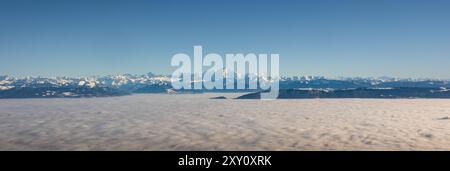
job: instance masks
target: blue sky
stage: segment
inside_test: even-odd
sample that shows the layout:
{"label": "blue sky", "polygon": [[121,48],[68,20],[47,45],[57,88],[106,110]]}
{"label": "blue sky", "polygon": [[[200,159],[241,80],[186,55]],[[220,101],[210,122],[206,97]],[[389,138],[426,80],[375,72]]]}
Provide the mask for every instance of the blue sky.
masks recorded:
{"label": "blue sky", "polygon": [[344,76],[377,76],[450,78],[450,0],[323,0],[293,1],[219,0],[215,1],[207,0],[179,1],[171,0],[145,1],[128,0],[0,0],[0,75],[29,76],[85,76],[130,73],[139,74],[150,72],[166,74],[172,73],[176,68],[170,66],[170,58],[177,53],[193,54],[193,45],[202,45],[205,53],[280,53],[280,72],[284,75],[318,75],[331,77]]}

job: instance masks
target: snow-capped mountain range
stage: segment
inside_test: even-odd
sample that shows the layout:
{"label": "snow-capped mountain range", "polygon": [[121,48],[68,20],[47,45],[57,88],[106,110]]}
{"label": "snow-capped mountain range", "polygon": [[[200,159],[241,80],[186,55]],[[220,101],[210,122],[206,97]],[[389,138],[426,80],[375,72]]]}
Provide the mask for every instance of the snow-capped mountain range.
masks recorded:
{"label": "snow-capped mountain range", "polygon": [[129,74],[109,76],[80,78],[60,77],[55,78],[35,77],[16,78],[9,76],[0,76],[0,98],[15,98],[38,97],[92,97],[105,96],[126,95],[138,89],[148,86],[154,86],[164,90],[170,88],[170,79],[166,76],[154,75],[149,73],[145,75],[133,75]]}
{"label": "snow-capped mountain range", "polygon": [[[177,92],[171,91],[170,76],[148,73],[143,75],[136,75],[128,74],[107,76],[79,78],[61,77],[54,78],[36,77],[31,77],[19,78],[8,76],[0,76],[0,98],[17,98],[40,97],[94,97],[124,95],[132,93],[156,93]],[[416,88],[434,88],[447,89],[450,85],[450,80],[422,79],[402,79],[385,77],[375,78],[328,78],[317,76],[296,76],[292,77],[280,77],[280,89],[334,89],[371,88],[413,87]],[[224,92],[224,90],[202,90],[196,92],[215,91]],[[225,90],[228,91],[238,91],[236,90]]]}
{"label": "snow-capped mountain range", "polygon": [[170,82],[170,78],[166,76],[159,76],[149,73],[145,75],[133,75],[129,74],[109,76],[97,77],[72,78],[68,77],[47,78],[43,77],[33,77],[17,78],[9,76],[0,76],[0,90],[6,90],[14,88],[33,87],[55,87],[74,86],[91,88],[98,87],[105,87],[120,88],[133,85],[133,86],[140,85],[166,85]]}

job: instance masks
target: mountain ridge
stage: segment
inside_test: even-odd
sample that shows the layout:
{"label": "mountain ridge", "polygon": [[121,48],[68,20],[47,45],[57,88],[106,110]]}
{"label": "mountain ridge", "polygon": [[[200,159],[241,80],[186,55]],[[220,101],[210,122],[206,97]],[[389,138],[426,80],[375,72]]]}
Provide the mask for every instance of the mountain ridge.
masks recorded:
{"label": "mountain ridge", "polygon": [[[171,77],[164,75],[156,75],[151,73],[140,75],[127,74],[77,78],[67,77],[45,78],[47,77],[30,77],[18,78],[4,75],[0,75],[0,98],[54,98],[71,97],[101,97],[127,95],[134,93],[192,93],[215,92],[257,92],[261,90],[240,90],[236,89],[226,90],[173,90],[171,84]],[[293,77],[280,77],[280,90],[299,90],[304,89],[319,90],[324,89],[335,90],[339,90],[363,88],[411,88],[440,89],[450,87],[450,80],[428,79],[403,79],[386,77],[374,78],[337,78],[339,79],[314,76],[295,76]],[[235,82],[249,79],[248,75],[241,78],[236,79]]]}

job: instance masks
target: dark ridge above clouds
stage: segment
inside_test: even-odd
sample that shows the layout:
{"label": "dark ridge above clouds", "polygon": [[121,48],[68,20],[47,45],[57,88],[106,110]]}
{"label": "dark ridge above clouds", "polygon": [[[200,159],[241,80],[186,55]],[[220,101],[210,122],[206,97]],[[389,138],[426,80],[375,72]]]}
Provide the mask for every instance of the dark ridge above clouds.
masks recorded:
{"label": "dark ridge above clouds", "polygon": [[[288,89],[280,90],[279,93],[278,99],[302,99],[325,98],[370,98],[393,99],[418,98],[450,98],[450,89],[444,88],[434,88],[412,87],[397,87],[395,88],[367,88],[345,89],[333,90],[335,89]],[[255,93],[250,93],[239,97],[236,99],[260,99],[261,95],[259,91]]]}

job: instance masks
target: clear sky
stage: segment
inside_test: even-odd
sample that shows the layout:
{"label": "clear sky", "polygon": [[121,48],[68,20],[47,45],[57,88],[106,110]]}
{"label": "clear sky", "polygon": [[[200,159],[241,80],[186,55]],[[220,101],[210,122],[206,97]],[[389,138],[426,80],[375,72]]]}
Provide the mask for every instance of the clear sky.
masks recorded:
{"label": "clear sky", "polygon": [[125,0],[121,1],[107,0],[0,0],[0,75],[27,76],[85,76],[130,73],[135,74],[143,74],[148,72],[171,74],[176,68],[170,66],[171,57],[178,52],[192,54],[194,45],[203,45],[204,53],[280,53],[280,72],[284,75],[318,75],[331,77],[344,76],[376,76],[450,78],[450,0],[296,0],[289,1],[233,0],[169,0],[147,1]]}

